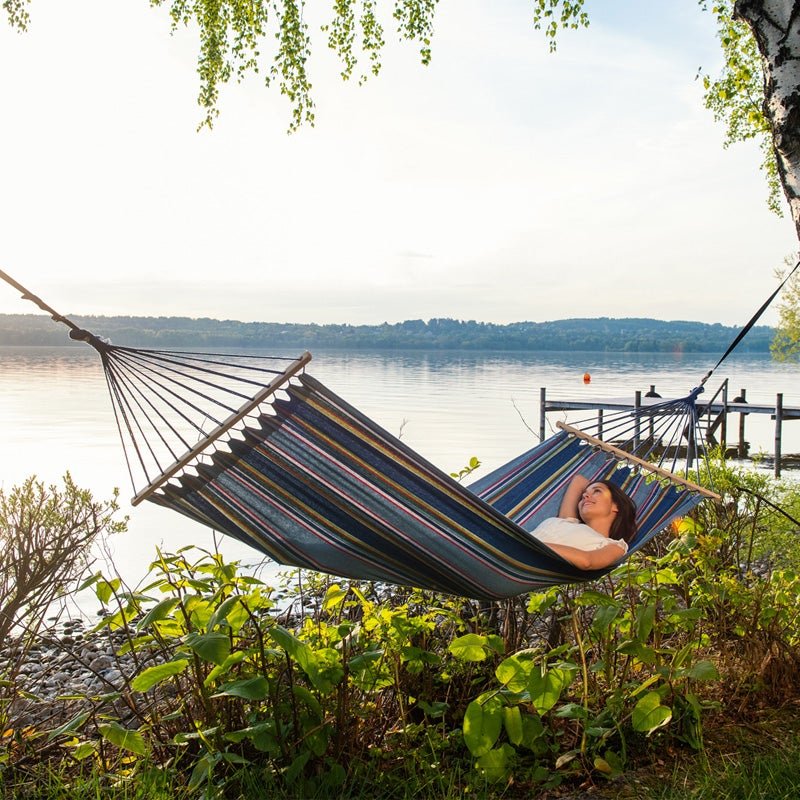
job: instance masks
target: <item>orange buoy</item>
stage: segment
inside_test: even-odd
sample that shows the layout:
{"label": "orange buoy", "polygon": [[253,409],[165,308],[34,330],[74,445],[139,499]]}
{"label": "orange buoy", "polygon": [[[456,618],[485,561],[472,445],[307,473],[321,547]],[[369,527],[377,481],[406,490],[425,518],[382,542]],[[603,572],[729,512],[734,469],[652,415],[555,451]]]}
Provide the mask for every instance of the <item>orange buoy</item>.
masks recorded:
{"label": "orange buoy", "polygon": [[590,373],[586,372],[583,376],[583,380],[584,384],[589,384],[591,381],[591,377]]}

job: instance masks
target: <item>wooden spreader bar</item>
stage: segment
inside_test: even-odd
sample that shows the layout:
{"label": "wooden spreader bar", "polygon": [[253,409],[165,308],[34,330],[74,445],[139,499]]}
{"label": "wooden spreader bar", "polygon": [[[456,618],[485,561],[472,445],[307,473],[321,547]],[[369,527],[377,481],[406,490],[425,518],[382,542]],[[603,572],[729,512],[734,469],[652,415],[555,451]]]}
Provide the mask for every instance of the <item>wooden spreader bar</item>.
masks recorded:
{"label": "wooden spreader bar", "polygon": [[310,352],[306,352],[290,364],[284,372],[277,376],[254,396],[215,428],[196,445],[164,471],[145,488],[136,494],[131,501],[134,506],[145,500],[246,416],[284,385],[289,382],[292,377],[303,370],[312,357]]}

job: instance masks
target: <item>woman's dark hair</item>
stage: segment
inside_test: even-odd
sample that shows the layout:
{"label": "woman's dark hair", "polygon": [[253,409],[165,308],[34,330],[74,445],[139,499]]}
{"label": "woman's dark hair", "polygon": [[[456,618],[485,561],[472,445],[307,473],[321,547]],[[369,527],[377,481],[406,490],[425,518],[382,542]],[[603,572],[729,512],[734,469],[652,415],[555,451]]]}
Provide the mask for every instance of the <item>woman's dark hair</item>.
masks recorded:
{"label": "woman's dark hair", "polygon": [[636,504],[619,486],[608,480],[594,481],[603,485],[609,489],[613,501],[617,508],[617,513],[611,526],[608,538],[624,541],[629,544],[637,532],[635,519],[636,513]]}

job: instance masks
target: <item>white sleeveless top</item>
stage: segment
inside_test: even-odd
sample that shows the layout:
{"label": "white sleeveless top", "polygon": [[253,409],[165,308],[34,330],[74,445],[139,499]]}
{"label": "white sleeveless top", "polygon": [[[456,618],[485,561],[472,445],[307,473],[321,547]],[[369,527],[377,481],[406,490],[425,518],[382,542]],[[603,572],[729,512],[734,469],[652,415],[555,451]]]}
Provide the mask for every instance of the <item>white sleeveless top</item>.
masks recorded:
{"label": "white sleeveless top", "polygon": [[585,524],[574,518],[549,517],[543,521],[530,533],[536,538],[544,543],[561,544],[587,551],[598,550],[610,543],[618,545],[624,554],[628,549],[626,542],[622,540],[612,539],[604,536]]}

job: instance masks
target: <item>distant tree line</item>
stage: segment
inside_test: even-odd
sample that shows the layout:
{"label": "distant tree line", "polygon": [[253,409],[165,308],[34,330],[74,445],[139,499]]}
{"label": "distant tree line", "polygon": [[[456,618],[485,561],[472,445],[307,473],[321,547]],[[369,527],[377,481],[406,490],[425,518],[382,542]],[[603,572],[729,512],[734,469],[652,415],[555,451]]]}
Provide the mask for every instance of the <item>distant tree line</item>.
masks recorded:
{"label": "distant tree line", "polygon": [[[327,348],[368,350],[435,349],[535,351],[648,352],[722,352],[739,331],[739,327],[688,321],[666,321],[642,318],[599,318],[501,324],[440,318],[374,325],[269,323],[175,317],[74,316],[72,320],[85,329],[118,345],[160,348],[253,348],[302,349]],[[41,315],[0,315],[0,345],[74,345],[66,328]],[[739,346],[738,351],[768,353],[775,331],[771,326],[755,326]]]}

